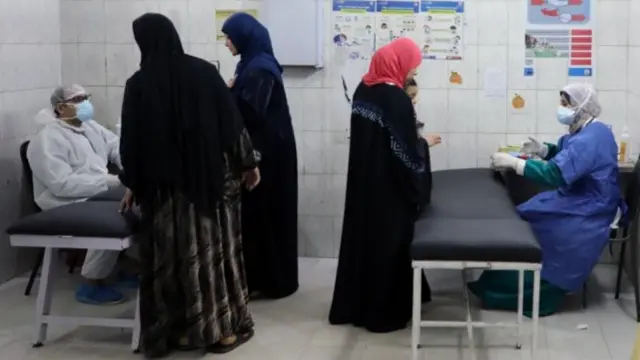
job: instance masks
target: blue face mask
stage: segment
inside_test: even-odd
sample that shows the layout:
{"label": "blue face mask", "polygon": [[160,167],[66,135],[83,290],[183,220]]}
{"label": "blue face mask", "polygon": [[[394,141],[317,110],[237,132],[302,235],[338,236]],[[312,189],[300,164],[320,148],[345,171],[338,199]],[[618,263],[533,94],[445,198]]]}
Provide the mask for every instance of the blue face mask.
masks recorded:
{"label": "blue face mask", "polygon": [[568,126],[573,124],[575,117],[575,110],[571,109],[561,106],[559,106],[557,110],[557,118],[559,122],[560,123]]}
{"label": "blue face mask", "polygon": [[75,105],[76,113],[76,118],[82,122],[84,122],[92,120],[94,116],[94,110],[92,105],[90,101],[89,100],[85,100],[80,103]]}

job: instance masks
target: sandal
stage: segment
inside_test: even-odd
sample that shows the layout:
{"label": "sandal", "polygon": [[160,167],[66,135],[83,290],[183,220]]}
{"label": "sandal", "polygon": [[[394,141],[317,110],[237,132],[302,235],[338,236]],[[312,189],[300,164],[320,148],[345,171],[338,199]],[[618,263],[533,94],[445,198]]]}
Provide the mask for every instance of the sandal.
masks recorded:
{"label": "sandal", "polygon": [[211,353],[220,354],[224,354],[229,352],[233,350],[247,342],[254,336],[254,331],[255,330],[251,329],[244,333],[237,335],[235,341],[229,344],[225,344],[221,342],[212,345],[207,348],[207,352]]}

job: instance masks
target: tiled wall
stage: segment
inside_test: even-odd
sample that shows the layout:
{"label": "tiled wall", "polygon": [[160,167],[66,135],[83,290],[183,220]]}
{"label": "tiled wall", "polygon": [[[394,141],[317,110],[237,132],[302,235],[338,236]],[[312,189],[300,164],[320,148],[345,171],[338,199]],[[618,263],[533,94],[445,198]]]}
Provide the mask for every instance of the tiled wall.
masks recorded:
{"label": "tiled wall", "polygon": [[[433,169],[487,166],[489,156],[499,144],[519,142],[532,134],[553,142],[564,130],[555,120],[555,110],[558,104],[558,90],[569,81],[583,81],[567,78],[567,63],[561,60],[538,61],[536,78],[523,77],[525,0],[466,0],[466,45],[463,61],[424,61],[418,79],[421,89],[419,114],[428,131],[441,133],[444,140],[432,153]],[[264,1],[203,0],[61,0],[62,74],[64,82],[77,82],[89,87],[93,93],[99,121],[113,126],[119,112],[124,81],[137,67],[139,55],[132,36],[131,20],[147,11],[160,11],[174,20],[188,52],[212,60],[219,60],[224,78],[232,76],[235,61],[223,45],[215,41],[214,9],[260,8]],[[347,132],[349,117],[339,78],[344,69],[337,66],[331,44],[326,45],[326,70],[316,72],[287,68],[285,77],[298,143],[300,162],[300,251],[302,255],[333,257],[338,253],[344,196],[348,147]],[[640,126],[631,123],[640,103],[640,74],[634,65],[640,63],[640,40],[640,24],[632,21],[634,14],[640,15],[640,0],[598,0],[596,8],[597,21],[595,55],[597,63],[596,75],[591,81],[595,83],[604,109],[602,119],[619,131],[627,121],[640,139]],[[486,98],[483,91],[484,75],[486,68],[505,68],[508,73],[508,93],[506,98]],[[522,110],[513,110],[510,99],[516,93],[524,97],[527,106]],[[366,64],[351,64],[347,72],[353,80],[366,70]],[[453,70],[462,74],[463,85],[449,85],[448,74]],[[329,1],[327,5],[326,19],[331,19]]]}
{"label": "tiled wall", "polygon": [[21,190],[21,164],[19,158],[19,147],[22,141],[38,130],[32,119],[36,112],[47,104],[52,88],[60,82],[60,49],[59,2],[52,0],[24,0],[18,1],[0,0],[0,283],[26,270],[31,264],[32,252],[11,248],[4,230],[8,224],[20,216],[22,203]]}

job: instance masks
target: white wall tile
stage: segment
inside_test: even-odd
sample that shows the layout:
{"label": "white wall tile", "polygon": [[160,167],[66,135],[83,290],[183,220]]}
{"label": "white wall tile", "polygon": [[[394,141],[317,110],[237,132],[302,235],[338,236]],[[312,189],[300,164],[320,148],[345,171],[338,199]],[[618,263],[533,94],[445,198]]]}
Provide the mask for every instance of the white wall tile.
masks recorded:
{"label": "white wall tile", "polygon": [[598,1],[596,4],[597,14],[597,29],[594,34],[597,45],[604,45],[625,46],[629,44],[629,36],[630,10],[632,1]]}
{"label": "white wall tile", "polygon": [[612,126],[614,133],[618,134],[627,123],[627,91],[599,91],[597,94],[598,99],[602,107],[602,112],[598,119]]}
{"label": "white wall tile", "polygon": [[628,15],[629,23],[629,45],[634,46],[640,46],[640,21],[635,20],[640,17],[640,1],[634,0],[629,1],[629,17]]}
{"label": "white wall tile", "polygon": [[107,81],[106,75],[107,71],[106,62],[106,45],[104,42],[94,44],[88,43],[78,44],[78,56],[77,60],[78,64],[77,73],[77,78],[73,81],[86,86],[104,86]]}
{"label": "white wall tile", "polygon": [[597,67],[595,71],[597,84],[598,89],[607,90],[626,90],[628,78],[627,70],[628,58],[627,60],[628,48],[623,46],[598,46],[597,51]]}
{"label": "white wall tile", "polygon": [[485,96],[484,91],[477,91],[478,121],[477,133],[506,133],[507,129],[507,109],[504,97],[489,97]]}
{"label": "white wall tile", "polygon": [[108,86],[123,86],[128,78],[136,71],[138,65],[136,64],[135,55],[137,46],[131,44],[106,44],[106,78]]}
{"label": "white wall tile", "polygon": [[568,59],[537,59],[535,67],[535,77],[537,81],[537,85],[536,88],[540,90],[559,90],[567,84],[568,80],[568,69],[569,63]]}
{"label": "white wall tile", "polygon": [[[208,0],[192,0],[188,2],[188,8],[189,14],[188,18],[189,34],[188,41],[191,43],[208,44],[216,42],[216,35],[215,18],[213,14],[215,14],[214,1]],[[183,39],[184,42],[187,39]]]}
{"label": "white wall tile", "polygon": [[524,76],[525,60],[525,51],[524,44],[517,46],[509,46],[508,55],[508,80],[509,88],[514,89],[536,89],[537,85],[537,79],[539,71],[536,71],[535,76]]}
{"label": "white wall tile", "polygon": [[491,162],[490,161],[490,156],[497,151],[500,146],[505,146],[506,142],[507,134],[478,134],[477,141],[477,167],[489,167]]}
{"label": "white wall tile", "polygon": [[465,14],[464,45],[478,45],[479,37],[480,18],[479,11],[479,2],[471,1],[466,1],[464,5],[465,9]]}
{"label": "white wall tile", "polygon": [[448,132],[469,133],[475,133],[478,128],[478,107],[477,90],[456,90],[450,89],[448,95],[448,113],[449,117],[448,128]]}
{"label": "white wall tile", "polygon": [[629,80],[627,82],[627,87],[628,91],[638,94],[640,94],[640,66],[637,64],[640,64],[640,47],[630,46],[628,49],[628,69],[627,76]]}
{"label": "white wall tile", "polygon": [[[447,77],[448,87],[452,89],[477,89],[479,84],[478,75],[478,46],[465,46],[465,48],[462,60],[452,60],[448,61],[448,70]],[[453,72],[458,73],[462,78],[462,84],[453,83],[449,81],[450,77]]]}
{"label": "white wall tile", "polygon": [[449,105],[448,90],[442,90],[420,89],[420,99],[417,108],[418,119],[425,123],[425,130],[429,132],[447,132],[449,127]]}
{"label": "white wall tile", "polygon": [[522,46],[524,39],[524,35],[526,20],[526,11],[523,11],[523,6],[522,2],[518,1],[506,1],[508,21],[508,44],[513,45]]}
{"label": "white wall tile", "polygon": [[478,14],[478,45],[507,45],[509,40],[508,13],[507,2],[498,0],[485,0],[477,2]]}
{"label": "white wall tile", "polygon": [[446,89],[449,85],[448,65],[446,61],[430,60],[423,60],[419,68],[418,75],[416,81],[421,89]]}
{"label": "white wall tile", "polygon": [[[506,107],[508,110],[507,133],[512,134],[528,133],[531,134],[536,132],[537,116],[538,113],[537,100],[538,95],[536,90],[510,90],[510,91],[506,100]],[[513,101],[516,96],[520,96],[524,101],[524,107],[520,108],[514,108]]]}
{"label": "white wall tile", "polygon": [[556,114],[557,109],[560,104],[560,98],[559,91],[547,90],[539,90],[537,96],[537,107],[538,109],[536,133],[562,133],[566,127],[560,124],[557,120]]}
{"label": "white wall tile", "polygon": [[474,133],[450,133],[447,135],[448,151],[448,164],[450,169],[473,168],[477,167],[478,159],[476,154],[477,150],[477,135]]}

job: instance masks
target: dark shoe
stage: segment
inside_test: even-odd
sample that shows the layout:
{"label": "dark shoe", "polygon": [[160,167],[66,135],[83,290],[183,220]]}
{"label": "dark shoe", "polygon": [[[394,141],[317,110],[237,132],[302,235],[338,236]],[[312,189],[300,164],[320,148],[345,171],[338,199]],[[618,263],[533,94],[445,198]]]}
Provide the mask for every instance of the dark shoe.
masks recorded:
{"label": "dark shoe", "polygon": [[252,329],[244,333],[236,335],[236,339],[233,343],[227,344],[223,344],[220,342],[210,346],[207,348],[207,352],[211,353],[220,354],[224,354],[229,352],[244,344],[250,340],[254,335],[254,330]]}

